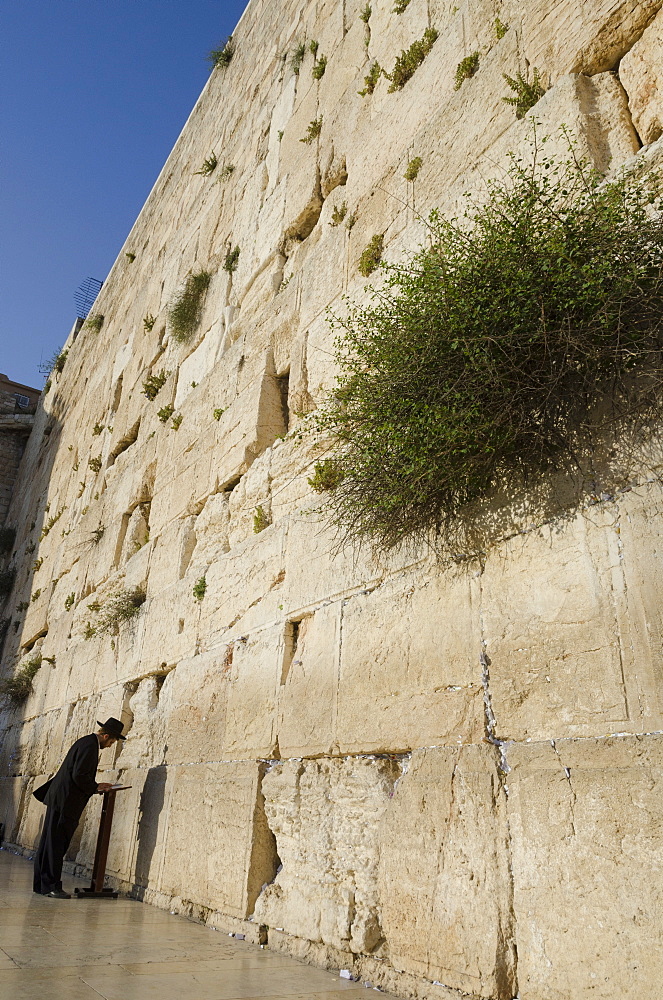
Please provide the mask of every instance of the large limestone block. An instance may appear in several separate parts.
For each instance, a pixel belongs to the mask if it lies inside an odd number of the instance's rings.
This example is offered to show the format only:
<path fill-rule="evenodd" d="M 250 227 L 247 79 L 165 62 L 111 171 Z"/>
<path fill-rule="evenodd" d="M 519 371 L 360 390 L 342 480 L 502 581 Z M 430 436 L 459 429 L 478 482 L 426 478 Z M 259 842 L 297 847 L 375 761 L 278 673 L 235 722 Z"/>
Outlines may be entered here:
<path fill-rule="evenodd" d="M 662 739 L 661 735 L 582 741 L 557 741 L 552 744 L 520 745 L 509 749 L 508 808 L 512 846 L 520 995 L 531 1000 L 615 1000 L 655 1000 L 659 997 L 663 961 L 661 853 L 660 840 L 663 775 Z"/>
<path fill-rule="evenodd" d="M 278 604 L 284 604 L 282 593 L 285 578 L 286 535 L 283 525 L 276 524 L 257 534 L 253 533 L 229 552 L 213 561 L 206 572 L 206 595 L 200 606 L 200 633 L 205 636 L 205 647 L 211 648 L 225 642 L 228 638 L 242 635 L 249 628 L 273 622 Z"/>
<path fill-rule="evenodd" d="M 571 0 L 533 0 L 525 4 L 515 0 L 508 0 L 503 6 L 502 20 L 520 27 L 525 57 L 531 66 L 535 66 L 552 80 L 568 72 L 581 72 L 591 74 L 614 69 L 619 60 L 632 46 L 661 6 L 661 0 L 594 0 L 579 4 Z"/>
<path fill-rule="evenodd" d="M 253 912 L 254 904 L 263 883 L 272 879 L 275 871 L 274 841 L 265 821 L 260 786 L 264 765 L 249 761 L 215 763 L 176 768 L 168 809 L 167 836 L 159 888 L 162 892 L 188 899 L 194 899 L 201 904 L 236 917 L 246 918 Z"/>
<path fill-rule="evenodd" d="M 280 678 L 279 699 L 278 739 L 281 756 L 286 757 L 310 756 L 329 752 L 335 745 L 339 690 L 339 661 L 341 626 L 341 603 L 336 603 L 322 608 L 295 624 L 287 624 L 283 664 Z"/>
<path fill-rule="evenodd" d="M 336 737 L 341 752 L 400 751 L 422 746 L 481 740 L 484 729 L 483 689 L 481 681 L 478 589 L 467 571 L 441 573 L 417 567 L 365 594 L 359 594 L 348 600 L 343 608 Z"/>
<path fill-rule="evenodd" d="M 159 709 L 163 716 L 166 745 L 162 748 L 168 764 L 203 761 L 209 757 L 211 748 L 224 745 L 227 699 L 232 661 L 232 646 L 223 646 L 213 650 L 180 660 L 175 668 L 165 678 L 159 696 Z"/>
<path fill-rule="evenodd" d="M 263 782 L 267 820 L 275 836 L 282 868 L 273 883 L 265 888 L 256 902 L 255 916 L 257 920 L 296 936 L 347 951 L 369 953 L 378 949 L 383 940 L 377 885 L 379 850 L 378 827 L 400 770 L 396 762 L 375 758 L 287 761 L 271 767 Z"/>
<path fill-rule="evenodd" d="M 508 1000 L 516 994 L 515 956 L 505 797 L 498 771 L 495 751 L 486 745 L 451 749 L 433 749 L 415 752 L 386 812 L 380 834 L 380 893 L 383 928 L 394 967 L 473 995 Z"/>
<path fill-rule="evenodd" d="M 551 527 L 509 540 L 488 560 L 482 582 L 482 613 L 492 701 L 499 735 L 515 739 L 578 735 L 598 735 L 630 728 L 628 696 L 624 686 L 624 663 L 615 611 L 612 562 L 616 555 L 619 574 L 619 555 L 611 552 L 611 535 L 615 535 L 616 512 L 597 512 L 586 517 L 579 515 L 561 530 Z"/>
<path fill-rule="evenodd" d="M 238 639 L 232 644 L 232 662 L 228 687 L 224 750 L 226 756 L 238 759 L 272 757 L 276 739 L 277 701 L 284 647 L 284 628 L 280 624 Z"/>
<path fill-rule="evenodd" d="M 663 502 L 660 485 L 654 482 L 621 497 L 619 507 L 620 513 L 619 522 L 615 524 L 616 562 L 622 572 L 615 574 L 622 598 L 617 607 L 622 655 L 625 665 L 625 680 L 630 717 L 641 731 L 663 730 L 663 665 L 660 654 L 663 631 Z"/>
<path fill-rule="evenodd" d="M 629 109 L 635 126 L 643 143 L 655 142 L 663 132 L 663 16 L 660 12 L 649 25 L 640 38 L 620 61 L 619 76 L 628 96 Z"/>

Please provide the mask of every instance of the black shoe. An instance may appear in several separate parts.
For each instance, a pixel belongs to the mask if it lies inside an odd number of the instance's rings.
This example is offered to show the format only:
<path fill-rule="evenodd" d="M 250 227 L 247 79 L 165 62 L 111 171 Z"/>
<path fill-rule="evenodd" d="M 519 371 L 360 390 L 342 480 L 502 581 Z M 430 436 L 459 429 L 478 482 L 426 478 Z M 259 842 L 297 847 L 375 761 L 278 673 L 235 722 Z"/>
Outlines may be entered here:
<path fill-rule="evenodd" d="M 44 894 L 49 898 L 66 899 L 70 899 L 71 895 L 67 893 L 62 890 L 54 890 Z"/>

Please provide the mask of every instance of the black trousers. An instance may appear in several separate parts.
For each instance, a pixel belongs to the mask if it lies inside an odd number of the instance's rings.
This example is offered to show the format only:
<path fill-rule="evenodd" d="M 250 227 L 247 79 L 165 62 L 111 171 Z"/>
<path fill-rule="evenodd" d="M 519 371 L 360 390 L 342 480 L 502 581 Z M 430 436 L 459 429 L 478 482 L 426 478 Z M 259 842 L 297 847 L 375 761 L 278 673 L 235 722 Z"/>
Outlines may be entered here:
<path fill-rule="evenodd" d="M 81 815 L 64 814 L 48 806 L 44 822 L 40 843 L 34 859 L 34 877 L 33 888 L 36 893 L 45 894 L 52 891 L 62 889 L 61 876 L 64 856 L 78 824 Z"/>

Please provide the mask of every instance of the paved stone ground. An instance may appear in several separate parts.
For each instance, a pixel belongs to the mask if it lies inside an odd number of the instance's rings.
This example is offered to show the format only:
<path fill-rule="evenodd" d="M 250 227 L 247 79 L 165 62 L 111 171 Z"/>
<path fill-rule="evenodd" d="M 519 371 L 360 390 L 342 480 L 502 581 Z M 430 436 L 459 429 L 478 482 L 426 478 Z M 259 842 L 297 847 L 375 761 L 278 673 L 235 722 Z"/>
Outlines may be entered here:
<path fill-rule="evenodd" d="M 0 850 L 0 1000 L 150 1000 L 312 1000 L 351 1000 L 376 994 L 332 974 L 225 935 L 142 903 L 128 899 L 108 900 L 51 900 L 32 893 L 32 865 L 28 860 Z M 65 887 L 86 883 L 65 876 Z"/>

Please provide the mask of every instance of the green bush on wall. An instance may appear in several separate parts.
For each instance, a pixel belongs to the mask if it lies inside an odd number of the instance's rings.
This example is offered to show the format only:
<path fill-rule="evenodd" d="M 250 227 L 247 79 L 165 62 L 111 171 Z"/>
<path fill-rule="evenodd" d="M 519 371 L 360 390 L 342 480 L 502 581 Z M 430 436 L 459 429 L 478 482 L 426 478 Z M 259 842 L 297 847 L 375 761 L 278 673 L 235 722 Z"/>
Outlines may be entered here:
<path fill-rule="evenodd" d="M 172 335 L 175 341 L 182 343 L 188 341 L 193 334 L 200 320 L 203 300 L 211 280 L 210 272 L 202 271 L 188 275 L 184 287 L 171 308 L 169 318 Z"/>
<path fill-rule="evenodd" d="M 465 506 L 494 494 L 497 484 L 531 483 L 546 470 L 578 475 L 583 458 L 596 438 L 627 418 L 636 430 L 661 412 L 663 321 L 663 223 L 649 211 L 651 200 L 660 205 L 652 175 L 638 181 L 627 177 L 605 185 L 572 151 L 568 161 L 557 162 L 546 156 L 534 137 L 532 164 L 513 158 L 507 180 L 491 184 L 486 204 L 471 202 L 462 220 L 430 215 L 428 243 L 402 265 L 382 264 L 387 282 L 368 307 L 350 306 L 345 319 L 334 318 L 340 377 L 317 426 L 336 437 L 339 477 L 330 511 L 344 533 L 389 547 L 404 539 L 450 531 Z"/>

